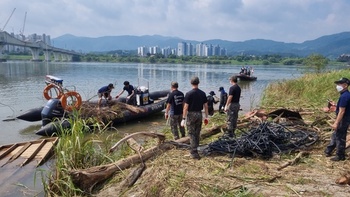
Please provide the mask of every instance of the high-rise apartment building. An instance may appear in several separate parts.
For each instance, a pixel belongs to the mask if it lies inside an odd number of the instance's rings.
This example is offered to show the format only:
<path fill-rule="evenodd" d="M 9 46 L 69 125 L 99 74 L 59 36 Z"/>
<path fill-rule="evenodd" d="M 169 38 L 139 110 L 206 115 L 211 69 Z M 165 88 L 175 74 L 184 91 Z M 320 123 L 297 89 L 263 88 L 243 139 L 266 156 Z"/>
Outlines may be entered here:
<path fill-rule="evenodd" d="M 180 42 L 182 43 L 178 43 L 177 54 L 179 56 L 185 56 L 186 54 L 187 46 L 186 48 L 186 43 L 184 42 Z"/>

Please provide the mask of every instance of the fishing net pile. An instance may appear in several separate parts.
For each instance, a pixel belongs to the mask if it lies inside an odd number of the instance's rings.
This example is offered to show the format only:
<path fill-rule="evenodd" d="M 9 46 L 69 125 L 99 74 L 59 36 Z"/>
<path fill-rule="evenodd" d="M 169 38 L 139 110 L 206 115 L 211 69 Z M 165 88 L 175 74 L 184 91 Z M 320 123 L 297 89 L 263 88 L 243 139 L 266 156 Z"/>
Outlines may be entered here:
<path fill-rule="evenodd" d="M 205 151 L 207 154 L 214 153 L 220 153 L 229 154 L 233 157 L 236 155 L 254 157 L 271 158 L 274 154 L 278 154 L 292 151 L 305 148 L 313 144 L 317 141 L 319 137 L 316 132 L 309 129 L 304 128 L 296 126 L 291 126 L 269 122 L 262 122 L 257 127 L 253 128 L 246 132 L 243 132 L 239 138 L 231 138 L 224 136 L 213 142 L 209 144 Z"/>

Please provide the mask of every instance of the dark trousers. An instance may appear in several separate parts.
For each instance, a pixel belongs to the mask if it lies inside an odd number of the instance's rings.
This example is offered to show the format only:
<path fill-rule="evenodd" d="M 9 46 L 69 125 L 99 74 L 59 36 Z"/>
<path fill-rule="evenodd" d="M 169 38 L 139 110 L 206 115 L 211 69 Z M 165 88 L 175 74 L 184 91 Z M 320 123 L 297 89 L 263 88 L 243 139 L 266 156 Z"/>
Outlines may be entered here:
<path fill-rule="evenodd" d="M 135 94 L 128 99 L 126 99 L 126 103 L 130 105 L 136 105 L 136 98 Z"/>
<path fill-rule="evenodd" d="M 212 116 L 214 113 L 214 107 L 212 106 L 208 106 L 208 115 Z"/>
<path fill-rule="evenodd" d="M 182 114 L 180 115 L 170 115 L 170 122 L 171 130 L 175 140 L 179 139 L 179 131 L 180 129 L 181 137 L 185 137 L 185 128 L 183 127 L 181 127 L 182 115 Z"/>
<path fill-rule="evenodd" d="M 220 100 L 219 107 L 219 112 L 222 112 L 224 110 L 222 108 L 224 107 L 226 103 L 224 101 Z"/>
<path fill-rule="evenodd" d="M 345 153 L 346 141 L 347 130 L 350 124 L 350 117 L 343 117 L 342 122 L 341 120 L 339 124 L 337 130 L 332 133 L 331 140 L 329 144 L 326 148 L 325 153 L 330 154 L 336 149 L 336 153 L 338 157 L 344 158 L 345 157 Z"/>
<path fill-rule="evenodd" d="M 227 128 L 227 132 L 230 134 L 234 134 L 235 130 L 237 126 L 238 114 L 240 108 L 240 104 L 238 103 L 231 103 L 228 111 L 227 122 L 228 127 Z"/>
<path fill-rule="evenodd" d="M 201 128 L 202 126 L 202 112 L 188 112 L 186 126 L 187 126 L 188 134 L 190 138 L 190 141 L 191 153 L 195 153 L 197 152 L 197 148 L 199 145 Z"/>

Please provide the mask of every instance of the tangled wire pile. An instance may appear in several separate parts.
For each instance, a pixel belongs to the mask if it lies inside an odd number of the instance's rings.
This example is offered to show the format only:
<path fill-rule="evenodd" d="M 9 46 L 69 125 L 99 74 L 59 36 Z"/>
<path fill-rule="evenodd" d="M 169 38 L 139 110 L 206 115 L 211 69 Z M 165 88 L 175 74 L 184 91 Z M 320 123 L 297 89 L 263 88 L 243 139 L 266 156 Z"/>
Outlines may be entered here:
<path fill-rule="evenodd" d="M 207 154 L 214 153 L 221 153 L 230 154 L 233 158 L 235 155 L 248 156 L 259 156 L 266 159 L 272 157 L 274 153 L 283 153 L 292 151 L 298 149 L 306 148 L 316 142 L 319 138 L 316 132 L 310 131 L 305 131 L 298 129 L 295 127 L 289 129 L 286 125 L 279 124 L 270 122 L 264 122 L 259 124 L 257 128 L 253 128 L 248 131 L 242 133 L 241 137 L 237 138 L 231 138 L 224 136 L 220 138 L 216 141 L 209 144 L 205 151 Z"/>

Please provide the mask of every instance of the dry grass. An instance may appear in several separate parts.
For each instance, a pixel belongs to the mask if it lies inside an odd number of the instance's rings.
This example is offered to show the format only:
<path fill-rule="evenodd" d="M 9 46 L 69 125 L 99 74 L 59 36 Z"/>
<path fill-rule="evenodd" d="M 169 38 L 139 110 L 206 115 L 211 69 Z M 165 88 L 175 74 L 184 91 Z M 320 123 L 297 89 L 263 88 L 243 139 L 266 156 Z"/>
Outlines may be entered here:
<path fill-rule="evenodd" d="M 297 164 L 278 170 L 279 167 L 289 160 L 295 157 L 298 153 L 293 153 L 281 155 L 275 155 L 272 159 L 266 160 L 255 158 L 251 158 L 237 157 L 233 159 L 226 155 L 217 155 L 203 156 L 201 160 L 194 160 L 190 158 L 188 149 L 174 149 L 163 153 L 152 160 L 146 162 L 147 169 L 143 173 L 133 187 L 129 188 L 121 186 L 120 182 L 127 177 L 133 169 L 129 169 L 121 173 L 116 174 L 112 181 L 105 185 L 103 189 L 96 195 L 101 197 L 110 196 L 198 196 L 348 196 L 350 190 L 349 186 L 344 186 L 335 184 L 336 179 L 346 172 L 350 171 L 350 160 L 339 162 L 332 162 L 323 155 L 324 147 L 327 145 L 330 133 L 325 130 L 321 129 L 319 134 L 321 138 L 317 144 L 304 151 L 309 152 L 308 156 L 302 158 Z M 220 133 L 212 137 L 201 141 L 201 144 L 208 144 L 223 134 Z M 168 135 L 168 139 L 171 139 L 171 135 Z"/>
<path fill-rule="evenodd" d="M 116 182 L 107 186 L 96 196 L 111 196 L 111 194 L 119 194 L 116 196 L 347 196 L 350 191 L 349 186 L 341 186 L 334 183 L 337 178 L 344 172 L 349 171 L 349 160 L 337 163 L 331 162 L 322 155 L 322 150 L 313 150 L 309 157 L 304 159 L 296 165 L 287 167 L 278 172 L 277 168 L 285 161 L 278 156 L 268 161 L 251 158 L 235 158 L 232 162 L 230 157 L 224 156 L 214 156 L 204 157 L 200 160 L 193 160 L 187 155 L 189 151 L 181 150 L 172 150 L 163 154 L 152 161 L 146 163 L 147 169 L 133 187 L 129 188 L 120 188 Z M 116 179 L 121 180 L 129 173 L 117 174 Z"/>
<path fill-rule="evenodd" d="M 350 172 L 350 159 L 334 163 L 324 156 L 323 151 L 329 142 L 331 131 L 329 124 L 335 116 L 324 112 L 320 109 L 326 106 L 326 99 L 336 100 L 338 96 L 334 89 L 333 81 L 341 77 L 350 74 L 350 70 L 326 73 L 322 75 L 306 75 L 299 79 L 272 84 L 266 89 L 262 104 L 268 110 L 283 107 L 308 114 L 302 115 L 305 122 L 309 127 L 317 130 L 320 137 L 319 142 L 304 150 L 308 154 L 300 159 L 297 163 L 278 170 L 282 165 L 296 156 L 296 152 L 275 156 L 267 161 L 257 158 L 251 158 L 237 157 L 233 159 L 226 155 L 212 155 L 203 157 L 199 160 L 190 159 L 188 150 L 180 149 L 174 149 L 163 153 L 152 160 L 146 162 L 147 168 L 132 188 L 121 187 L 119 182 L 127 177 L 132 169 L 119 173 L 96 195 L 101 197 L 110 196 L 187 196 L 195 197 L 206 196 L 305 196 L 334 196 L 341 197 L 349 196 L 350 190 L 349 185 L 339 185 L 334 182 L 342 175 Z M 208 139 L 201 140 L 201 144 L 207 144 L 216 139 L 223 134 L 218 134 Z M 172 139 L 169 131 L 164 131 L 167 135 L 167 139 Z M 212 121 L 221 124 L 222 120 Z"/>

